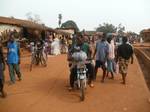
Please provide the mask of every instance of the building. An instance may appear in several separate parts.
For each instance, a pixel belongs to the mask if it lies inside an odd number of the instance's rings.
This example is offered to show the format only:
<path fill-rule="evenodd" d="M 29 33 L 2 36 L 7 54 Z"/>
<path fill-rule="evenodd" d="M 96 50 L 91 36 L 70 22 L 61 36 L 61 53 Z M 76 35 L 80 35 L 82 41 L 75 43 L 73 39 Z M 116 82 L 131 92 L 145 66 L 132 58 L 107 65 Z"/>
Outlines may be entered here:
<path fill-rule="evenodd" d="M 73 28 L 56 28 L 57 31 L 70 37 L 73 37 L 71 36 L 75 34 L 75 29 Z"/>
<path fill-rule="evenodd" d="M 145 43 L 146 42 L 150 42 L 150 29 L 146 29 L 142 30 L 140 35 L 141 35 Z"/>
<path fill-rule="evenodd" d="M 83 35 L 86 36 L 88 36 L 90 40 L 90 41 L 95 42 L 98 38 L 98 36 L 102 36 L 103 34 L 103 32 L 91 31 L 83 31 Z"/>
<path fill-rule="evenodd" d="M 57 32 L 54 29 L 47 27 L 44 25 L 35 23 L 27 20 L 23 20 L 14 18 L 2 17 L 0 17 L 0 33 L 1 39 L 2 41 L 6 41 L 8 38 L 8 36 L 9 32 L 14 31 L 14 30 L 19 33 L 20 33 L 21 36 L 24 37 L 28 39 L 30 39 L 34 37 L 33 34 L 33 33 L 35 30 L 41 33 L 41 35 L 45 36 L 45 31 L 53 32 Z"/>

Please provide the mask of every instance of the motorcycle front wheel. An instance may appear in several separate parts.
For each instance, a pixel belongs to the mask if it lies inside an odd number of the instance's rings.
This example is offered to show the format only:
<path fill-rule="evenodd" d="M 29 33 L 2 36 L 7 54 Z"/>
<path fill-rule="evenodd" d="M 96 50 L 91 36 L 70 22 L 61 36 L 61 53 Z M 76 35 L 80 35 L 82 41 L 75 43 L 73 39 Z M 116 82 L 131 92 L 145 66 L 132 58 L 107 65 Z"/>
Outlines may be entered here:
<path fill-rule="evenodd" d="M 80 97 L 81 101 L 84 101 L 85 97 L 85 83 L 83 79 L 81 79 L 80 82 L 80 95 L 81 93 Z"/>

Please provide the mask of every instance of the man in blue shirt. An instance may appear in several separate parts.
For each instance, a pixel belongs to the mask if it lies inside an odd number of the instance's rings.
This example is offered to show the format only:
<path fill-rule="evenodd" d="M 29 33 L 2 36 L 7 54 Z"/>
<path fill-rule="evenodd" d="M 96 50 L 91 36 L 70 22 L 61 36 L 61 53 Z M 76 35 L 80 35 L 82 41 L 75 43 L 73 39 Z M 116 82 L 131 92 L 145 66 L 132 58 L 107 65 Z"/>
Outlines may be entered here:
<path fill-rule="evenodd" d="M 96 43 L 96 47 L 93 58 L 94 58 L 96 54 L 96 58 L 95 73 L 95 81 L 96 79 L 96 75 L 99 67 L 101 67 L 103 71 L 103 74 L 101 82 L 103 83 L 106 75 L 106 64 L 108 53 L 108 49 L 109 51 L 108 47 L 108 43 L 106 41 L 106 35 L 107 34 L 103 33 L 103 36 L 101 40 L 100 40 Z"/>
<path fill-rule="evenodd" d="M 7 62 L 9 70 L 10 80 L 11 80 L 11 84 L 15 83 L 15 72 L 17 75 L 20 82 L 21 79 L 21 75 L 19 66 L 20 62 L 20 52 L 18 43 L 14 40 L 14 33 L 11 33 L 10 36 L 7 47 Z"/>

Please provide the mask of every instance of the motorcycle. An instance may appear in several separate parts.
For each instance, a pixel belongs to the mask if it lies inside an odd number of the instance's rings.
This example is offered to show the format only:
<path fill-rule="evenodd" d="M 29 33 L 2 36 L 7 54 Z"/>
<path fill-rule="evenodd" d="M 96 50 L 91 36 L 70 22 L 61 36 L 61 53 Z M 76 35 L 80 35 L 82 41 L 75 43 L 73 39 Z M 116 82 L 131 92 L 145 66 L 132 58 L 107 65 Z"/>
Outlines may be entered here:
<path fill-rule="evenodd" d="M 87 58 L 87 56 L 85 52 L 81 51 L 74 53 L 73 56 L 72 56 L 75 61 L 75 64 L 77 68 L 77 72 L 76 77 L 77 75 L 76 81 L 73 83 L 78 87 L 76 88 L 80 89 L 80 97 L 81 101 L 84 101 L 85 97 L 85 91 L 87 84 L 87 69 L 85 63 L 85 62 Z"/>
<path fill-rule="evenodd" d="M 87 70 L 86 66 L 84 62 L 78 62 L 77 65 L 77 79 L 75 83 L 76 83 L 78 88 L 80 89 L 80 97 L 81 101 L 84 101 L 85 97 L 85 91 L 87 84 L 87 75 L 86 77 Z"/>

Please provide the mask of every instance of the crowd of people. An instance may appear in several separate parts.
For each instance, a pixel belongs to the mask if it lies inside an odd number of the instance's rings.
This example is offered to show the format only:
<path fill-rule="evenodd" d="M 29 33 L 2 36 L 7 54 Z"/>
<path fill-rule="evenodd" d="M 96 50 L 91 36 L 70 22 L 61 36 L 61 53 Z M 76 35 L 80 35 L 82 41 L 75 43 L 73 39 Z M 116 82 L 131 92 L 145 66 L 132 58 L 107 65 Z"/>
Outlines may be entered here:
<path fill-rule="evenodd" d="M 47 43 L 47 53 L 57 55 L 61 53 L 67 53 L 68 51 L 68 58 L 70 70 L 70 85 L 69 90 L 72 90 L 74 87 L 74 81 L 76 80 L 77 70 L 75 62 L 74 64 L 74 59 L 73 57 L 74 53 L 81 51 L 85 53 L 87 58 L 86 59 L 85 64 L 88 70 L 87 72 L 88 76 L 88 83 L 90 87 L 94 87 L 93 81 L 96 80 L 98 68 L 102 68 L 103 73 L 102 77 L 101 82 L 104 83 L 105 79 L 111 75 L 110 79 L 114 79 L 114 74 L 118 72 L 119 71 L 122 75 L 123 84 L 126 84 L 126 79 L 128 66 L 130 58 L 131 58 L 131 63 L 133 63 L 133 48 L 129 42 L 128 43 L 128 38 L 125 36 L 122 37 L 122 44 L 118 46 L 115 45 L 115 39 L 113 36 L 103 33 L 103 35 L 99 35 L 97 40 L 95 42 L 91 42 L 90 38 L 87 36 L 82 35 L 84 34 L 78 33 L 80 34 L 76 34 L 73 38 L 64 38 L 66 37 L 58 38 L 54 38 L 54 37 L 50 35 L 50 37 L 44 41 L 39 38 L 38 40 L 41 42 L 42 50 L 45 43 Z M 7 43 L 7 60 L 5 60 L 3 53 L 2 44 L 0 44 L 0 92 L 2 95 L 2 97 L 6 97 L 6 93 L 4 90 L 4 72 L 6 64 L 4 63 L 7 63 L 9 72 L 10 80 L 10 84 L 15 84 L 16 78 L 15 79 L 15 74 L 16 74 L 18 78 L 18 82 L 22 80 L 22 75 L 20 69 L 20 48 L 19 43 L 15 41 L 15 33 L 11 32 L 9 36 L 9 39 Z"/>
<path fill-rule="evenodd" d="M 47 36 L 45 37 L 46 38 L 41 40 L 45 43 L 42 44 L 45 44 L 46 50 L 49 55 L 55 55 L 64 54 L 68 52 L 68 48 L 69 48 L 72 42 L 71 38 L 66 36 L 61 36 L 59 37 L 52 34 L 47 34 Z"/>
<path fill-rule="evenodd" d="M 49 46 L 48 45 L 49 52 L 48 50 L 49 54 L 56 55 L 63 54 L 68 52 L 68 48 L 69 48 L 72 42 L 70 41 L 72 41 L 69 37 L 67 38 L 64 36 L 63 36 L 59 38 L 55 37 L 53 39 L 49 39 L 52 41 L 49 42 L 48 40 L 47 42 Z"/>
<path fill-rule="evenodd" d="M 9 32 L 6 32 L 6 37 L 8 41 L 5 43 L 7 43 L 6 47 L 7 49 L 6 56 L 4 56 L 3 48 L 3 44 L 4 40 L 5 39 L 1 38 L 0 43 L 0 95 L 1 93 L 2 97 L 6 97 L 7 95 L 5 91 L 4 90 L 4 83 L 5 81 L 4 72 L 6 64 L 7 64 L 9 72 L 10 80 L 10 85 L 15 84 L 16 80 L 16 76 L 18 77 L 18 81 L 21 81 L 22 79 L 22 75 L 20 69 L 20 48 L 21 42 L 22 41 L 18 40 L 20 36 L 20 35 L 16 30 L 10 31 L 9 29 Z M 44 40 L 41 38 L 41 36 L 38 31 L 36 31 L 34 32 L 35 38 L 32 40 L 30 40 L 30 45 L 35 46 L 37 46 L 37 50 L 40 51 L 46 50 L 45 51 L 46 54 L 50 54 L 57 55 L 62 53 L 66 53 L 68 48 L 69 44 L 67 44 L 67 41 L 65 37 L 64 36 L 61 38 L 57 38 L 53 35 L 49 34 Z M 70 40 L 68 43 L 72 44 L 71 43 Z M 29 49 L 32 51 L 32 48 Z M 46 47 L 45 49 L 43 48 Z M 29 44 L 28 42 L 27 44 Z"/>
<path fill-rule="evenodd" d="M 101 81 L 103 84 L 107 76 L 108 78 L 109 76 L 109 72 L 111 75 L 110 79 L 114 79 L 114 74 L 120 72 L 122 76 L 122 83 L 125 84 L 126 84 L 126 79 L 128 66 L 130 58 L 131 58 L 131 63 L 133 63 L 133 48 L 129 42 L 128 43 L 128 38 L 125 36 L 122 37 L 122 44 L 118 46 L 115 45 L 115 39 L 114 37 L 110 35 L 108 36 L 107 34 L 103 33 L 103 35 L 99 35 L 98 39 L 95 43 L 91 43 L 88 37 L 81 34 L 78 34 L 75 42 L 69 50 L 68 57 L 69 64 L 70 68 L 70 85 L 69 90 L 72 90 L 74 87 L 74 82 L 76 79 L 77 75 L 77 67 L 74 61 L 74 53 L 78 52 L 81 50 L 86 53 L 87 57 L 85 64 L 88 70 L 87 72 L 88 82 L 88 83 L 90 87 L 94 87 L 93 81 L 96 80 L 98 68 L 102 68 L 103 73 Z M 95 44 L 95 49 L 94 51 L 92 47 L 93 45 L 91 44 Z M 76 50 L 79 46 L 80 50 Z M 94 64 L 92 60 L 95 60 L 95 64 Z"/>

